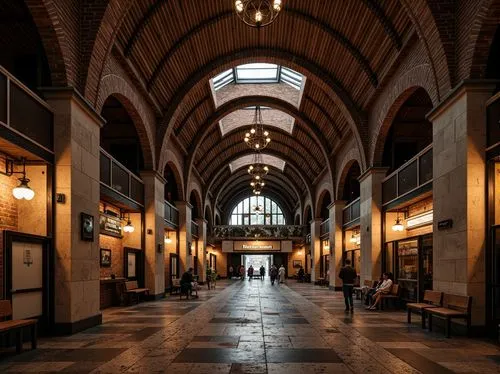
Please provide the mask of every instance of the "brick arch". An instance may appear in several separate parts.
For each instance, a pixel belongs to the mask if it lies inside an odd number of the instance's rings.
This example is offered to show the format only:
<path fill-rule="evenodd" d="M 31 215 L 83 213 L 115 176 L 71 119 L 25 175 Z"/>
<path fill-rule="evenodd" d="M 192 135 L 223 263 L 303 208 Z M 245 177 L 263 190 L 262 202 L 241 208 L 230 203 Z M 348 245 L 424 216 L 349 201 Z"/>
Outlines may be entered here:
<path fill-rule="evenodd" d="M 315 212 L 315 218 L 321 218 L 322 209 L 322 205 L 324 200 L 328 193 L 332 202 L 334 201 L 331 185 L 329 183 L 325 182 L 318 188 L 318 191 L 322 191 L 317 195 L 316 204 L 315 202 L 316 207 Z"/>
<path fill-rule="evenodd" d="M 427 79 L 429 79 L 437 89 L 437 98 L 439 102 L 453 87 L 452 71 L 454 67 L 454 63 L 455 53 L 453 41 L 455 36 L 453 18 L 455 8 L 453 0 L 448 0 L 442 1 L 439 5 L 425 0 L 400 0 L 401 4 L 415 27 L 418 36 L 424 47 L 426 53 L 430 61 L 430 73 Z M 440 16 L 443 12 L 449 15 L 444 17 Z"/>
<path fill-rule="evenodd" d="M 214 224 L 214 218 L 210 204 L 207 202 L 205 202 L 205 205 L 203 214 L 203 218 L 207 217 L 207 213 L 209 219 L 207 219 L 207 228 L 212 228 Z"/>
<path fill-rule="evenodd" d="M 150 110 L 148 105 L 132 86 L 119 75 L 110 74 L 102 78 L 96 109 L 100 113 L 107 98 L 113 96 L 119 100 L 122 104 L 131 118 L 138 134 L 143 154 L 145 168 L 149 170 L 155 170 L 155 163 L 153 130 L 155 127 L 155 120 Z"/>
<path fill-rule="evenodd" d="M 103 76 L 105 67 L 114 44 L 116 37 L 122 23 L 130 8 L 135 1 L 133 0 L 120 0 L 94 1 L 84 0 L 81 19 L 82 38 L 81 43 L 82 54 L 81 63 L 81 75 L 82 79 L 81 86 L 85 96 L 96 108 L 100 90 L 100 86 L 104 81 L 100 78 Z"/>
<path fill-rule="evenodd" d="M 200 215 L 204 215 L 203 214 L 202 195 L 200 187 L 198 185 L 194 185 L 190 190 L 189 192 L 189 196 L 187 197 L 187 201 L 191 203 L 191 196 L 193 193 L 194 199 L 195 197 L 196 206 L 195 206 L 197 210 Z M 197 217 L 192 216 L 193 220 L 197 218 L 203 218 L 203 216 Z"/>
<path fill-rule="evenodd" d="M 471 41 L 468 50 L 469 54 L 465 59 L 470 64 L 469 77 L 473 79 L 482 79 L 486 77 L 486 70 L 491 46 L 497 29 L 500 23 L 500 0 L 483 0 L 476 14 L 473 25 L 470 29 L 470 37 Z"/>
<path fill-rule="evenodd" d="M 387 94 L 380 110 L 376 112 L 378 115 L 375 122 L 370 153 L 370 165 L 375 166 L 380 166 L 382 161 L 385 141 L 387 135 L 395 117 L 401 107 L 412 94 L 419 88 L 423 88 L 430 98 L 434 106 L 438 104 L 439 98 L 436 86 L 433 85 L 430 78 L 432 74 L 429 65 L 423 64 L 417 66 L 402 74 L 395 83 Z"/>
<path fill-rule="evenodd" d="M 300 213 L 296 213 L 294 219 L 294 225 L 300 225 L 301 223 L 301 217 Z"/>
<path fill-rule="evenodd" d="M 175 156 L 171 151 L 167 151 L 167 161 L 165 167 L 163 168 L 162 175 L 164 175 L 164 173 L 166 165 L 168 165 L 172 171 L 174 175 L 176 185 L 179 199 L 184 197 L 184 190 L 183 173 L 181 172 L 182 168 L 179 162 Z"/>
<path fill-rule="evenodd" d="M 339 169 L 340 173 L 336 179 L 337 183 L 336 190 L 336 198 L 341 200 L 344 193 L 345 182 L 348 174 L 352 166 L 357 163 L 361 171 L 362 170 L 360 164 L 358 154 L 360 153 L 353 147 L 346 156 L 345 156 Z"/>
<path fill-rule="evenodd" d="M 308 215 L 308 211 L 309 211 L 311 219 L 313 219 L 314 215 L 312 204 L 311 200 L 310 202 L 309 200 L 305 205 L 302 217 L 302 220 L 304 225 L 308 225 L 310 223 L 305 221 Z"/>
<path fill-rule="evenodd" d="M 67 86 L 69 79 L 68 75 L 71 70 L 71 65 L 75 63 L 71 58 L 65 38 L 67 38 L 64 27 L 60 27 L 61 21 L 57 8 L 53 1 L 39 0 L 26 0 L 25 2 L 30 12 L 39 34 L 42 42 L 50 69 L 52 86 Z"/>

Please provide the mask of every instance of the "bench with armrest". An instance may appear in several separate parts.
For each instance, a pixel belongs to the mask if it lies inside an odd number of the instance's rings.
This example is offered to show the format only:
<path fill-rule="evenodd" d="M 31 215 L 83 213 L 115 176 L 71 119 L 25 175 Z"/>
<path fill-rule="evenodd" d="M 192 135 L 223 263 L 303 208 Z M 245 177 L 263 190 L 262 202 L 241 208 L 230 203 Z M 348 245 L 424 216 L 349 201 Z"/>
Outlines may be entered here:
<path fill-rule="evenodd" d="M 172 284 L 170 289 L 170 293 L 171 295 L 178 292 L 180 293 L 180 288 L 181 290 L 180 283 L 180 279 L 178 278 L 173 278 L 172 280 Z"/>
<path fill-rule="evenodd" d="M 37 345 L 37 319 L 9 320 L 12 315 L 12 311 L 11 304 L 10 300 L 0 300 L 0 319 L 2 320 L 0 323 L 0 335 L 6 335 L 15 332 L 16 350 L 17 353 L 21 353 L 23 346 L 23 329 L 29 325 L 31 329 L 31 343 L 32 349 L 36 349 Z"/>
<path fill-rule="evenodd" d="M 198 298 L 197 289 L 198 291 L 198 285 L 195 281 L 193 286 L 190 289 L 187 284 L 180 285 L 179 298 L 180 299 L 182 299 L 182 295 L 185 295 L 188 300 L 190 296 L 194 298 Z"/>
<path fill-rule="evenodd" d="M 376 282 L 375 282 L 371 280 L 365 280 L 364 283 L 363 287 L 359 286 L 360 287 L 354 287 L 353 290 L 356 296 L 356 299 L 360 299 L 363 300 L 363 290 L 366 289 L 374 288 L 376 286 Z"/>
<path fill-rule="evenodd" d="M 411 324 L 411 315 L 412 311 L 416 311 L 421 313 L 422 328 L 425 328 L 426 309 L 433 308 L 441 307 L 442 303 L 443 293 L 441 292 L 429 290 L 425 290 L 423 299 L 423 303 L 407 303 L 406 306 L 407 308 L 408 324 Z"/>
<path fill-rule="evenodd" d="M 396 307 L 396 302 L 399 298 L 400 294 L 400 288 L 398 284 L 393 284 L 389 293 L 381 295 L 381 299 L 380 306 L 382 311 L 384 307 L 384 302 L 388 301 L 389 300 L 394 300 L 394 303 Z"/>
<path fill-rule="evenodd" d="M 139 299 L 141 295 L 149 295 L 149 289 L 147 288 L 139 288 L 138 286 L 138 282 L 136 281 L 128 281 L 126 282 L 125 283 L 125 292 L 129 297 L 130 298 L 135 297 L 137 304 L 139 301 Z"/>
<path fill-rule="evenodd" d="M 448 339 L 450 337 L 451 323 L 451 319 L 456 318 L 465 319 L 467 326 L 467 333 L 469 332 L 471 324 L 471 313 L 472 297 L 466 296 L 448 294 L 444 294 L 443 299 L 443 307 L 432 308 L 425 310 L 429 318 L 429 331 L 432 331 L 432 318 L 433 316 L 445 319 L 445 335 Z"/>

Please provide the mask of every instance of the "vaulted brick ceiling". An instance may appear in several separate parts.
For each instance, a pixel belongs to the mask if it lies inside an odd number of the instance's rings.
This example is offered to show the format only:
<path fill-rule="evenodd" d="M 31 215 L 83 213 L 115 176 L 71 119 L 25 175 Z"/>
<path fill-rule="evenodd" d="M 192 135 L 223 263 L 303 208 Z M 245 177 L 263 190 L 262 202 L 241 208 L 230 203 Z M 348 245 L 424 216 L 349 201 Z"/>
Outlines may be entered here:
<path fill-rule="evenodd" d="M 397 0 L 350 0 L 334 1 L 286 0 L 284 9 L 274 24 L 260 30 L 250 28 L 238 19 L 232 9 L 232 0 L 200 1 L 178 1 L 145 0 L 134 2 L 117 36 L 116 49 L 130 64 L 140 80 L 144 81 L 152 100 L 159 103 L 163 111 L 163 117 L 157 132 L 159 139 L 175 137 L 185 152 L 188 166 L 196 169 L 214 196 L 235 191 L 249 181 L 237 173 L 231 173 L 227 165 L 230 161 L 250 152 L 242 141 L 244 130 L 237 129 L 222 136 L 218 123 L 225 115 L 249 105 L 261 104 L 282 110 L 295 118 L 293 134 L 273 128 L 273 138 L 268 152 L 287 161 L 282 181 L 269 188 L 298 202 L 300 197 L 290 193 L 280 184 L 293 184 L 300 194 L 305 194 L 318 176 L 329 166 L 337 145 L 347 137 L 357 134 L 362 143 L 362 129 L 353 128 L 353 118 L 364 118 L 364 111 L 379 88 L 379 82 L 391 71 L 390 66 L 396 59 L 404 42 L 412 31 L 411 23 Z M 269 62 L 289 67 L 307 77 L 299 109 L 278 98 L 271 99 L 253 94 L 249 100 L 233 99 L 216 108 L 209 82 L 215 75 L 237 65 L 251 62 Z M 221 181 L 236 181 L 229 191 Z M 231 199 L 223 195 L 220 200 L 224 204 Z"/>

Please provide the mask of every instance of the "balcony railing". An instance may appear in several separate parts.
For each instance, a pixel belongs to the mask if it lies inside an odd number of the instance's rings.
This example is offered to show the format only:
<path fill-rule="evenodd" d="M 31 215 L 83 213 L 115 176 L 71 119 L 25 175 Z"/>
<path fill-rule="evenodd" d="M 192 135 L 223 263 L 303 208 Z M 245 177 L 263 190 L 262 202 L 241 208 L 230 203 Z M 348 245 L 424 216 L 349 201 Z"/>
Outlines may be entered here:
<path fill-rule="evenodd" d="M 199 238 L 199 228 L 198 224 L 194 221 L 191 221 L 191 233 L 193 237 Z"/>
<path fill-rule="evenodd" d="M 101 148 L 100 155 L 100 179 L 101 183 L 121 195 L 141 205 L 144 205 L 144 186 L 142 181 L 124 166 Z"/>
<path fill-rule="evenodd" d="M 326 219 L 325 221 L 321 222 L 320 227 L 320 236 L 322 236 L 328 234 L 330 231 L 330 219 Z"/>
<path fill-rule="evenodd" d="M 346 206 L 343 210 L 343 226 L 347 226 L 353 223 L 358 220 L 359 220 L 360 216 L 360 199 L 359 197 L 347 205 Z"/>
<path fill-rule="evenodd" d="M 425 185 L 432 183 L 433 177 L 433 151 L 431 144 L 422 151 L 384 179 L 383 184 L 383 206 L 399 198 L 408 194 Z"/>
<path fill-rule="evenodd" d="M 220 226 L 214 226 L 213 232 L 215 240 L 228 239 L 248 238 L 257 239 L 255 238 L 264 239 L 284 239 L 299 238 L 304 239 L 305 233 L 306 233 L 305 226 L 297 225 L 224 225 Z"/>
<path fill-rule="evenodd" d="M 164 219 L 167 223 L 171 225 L 171 226 L 178 227 L 179 221 L 179 213 L 177 208 L 169 202 L 165 201 L 164 206 Z"/>
<path fill-rule="evenodd" d="M 47 150 L 53 152 L 53 113 L 48 105 L 34 93 L 25 86 L 5 69 L 0 66 L 0 122 L 9 128 L 25 136 Z"/>

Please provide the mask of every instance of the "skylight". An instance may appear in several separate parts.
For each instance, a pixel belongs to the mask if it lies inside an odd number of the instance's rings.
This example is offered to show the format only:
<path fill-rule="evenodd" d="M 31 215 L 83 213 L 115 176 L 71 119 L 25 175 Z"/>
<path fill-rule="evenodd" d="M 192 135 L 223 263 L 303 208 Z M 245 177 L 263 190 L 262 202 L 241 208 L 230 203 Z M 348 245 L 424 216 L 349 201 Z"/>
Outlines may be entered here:
<path fill-rule="evenodd" d="M 304 78 L 301 74 L 294 71 L 288 68 L 283 67 L 279 65 L 266 63 L 254 63 L 250 64 L 240 65 L 235 68 L 227 70 L 213 78 L 212 83 L 213 81 L 214 90 L 217 91 L 231 83 L 240 84 L 256 84 L 285 83 L 298 90 L 301 89 Z"/>
<path fill-rule="evenodd" d="M 250 154 L 241 157 L 228 164 L 232 173 L 241 168 L 249 165 L 254 162 L 254 155 Z M 262 154 L 262 160 L 264 164 L 275 167 L 283 172 L 285 167 L 285 161 L 279 158 L 272 155 L 266 154 Z"/>

